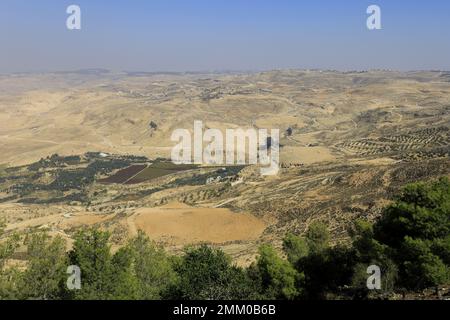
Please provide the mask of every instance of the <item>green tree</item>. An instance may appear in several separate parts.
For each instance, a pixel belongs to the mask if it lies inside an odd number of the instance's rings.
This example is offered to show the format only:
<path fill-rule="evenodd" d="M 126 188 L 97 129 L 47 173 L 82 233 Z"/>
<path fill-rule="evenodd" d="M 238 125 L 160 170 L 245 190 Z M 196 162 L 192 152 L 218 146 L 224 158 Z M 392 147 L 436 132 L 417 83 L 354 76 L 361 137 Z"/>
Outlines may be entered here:
<path fill-rule="evenodd" d="M 300 258 L 296 264 L 297 271 L 304 273 L 304 279 L 301 284 L 303 291 L 303 298 L 310 299 L 325 299 L 328 293 L 334 293 L 339 292 L 340 288 L 350 283 L 353 271 L 355 260 L 355 253 L 353 247 L 341 246 L 331 247 L 329 242 L 330 236 L 326 226 L 321 223 L 312 223 L 305 234 L 305 239 L 308 249 L 308 255 Z"/>
<path fill-rule="evenodd" d="M 174 285 L 177 276 L 173 268 L 171 260 L 166 254 L 164 250 L 156 247 L 142 231 L 139 231 L 138 235 L 130 241 L 127 247 L 132 254 L 133 258 L 134 273 L 138 281 L 139 299 L 152 300 L 162 299 L 160 298 L 167 293 L 169 287 Z"/>
<path fill-rule="evenodd" d="M 0 243 L 0 272 L 4 267 L 6 262 L 15 252 L 19 246 L 20 238 L 17 234 L 13 234 L 13 235 L 7 238 L 4 242 Z M 4 220 L 0 220 L 0 237 L 4 236 L 5 230 L 4 232 L 5 228 L 6 225 Z"/>
<path fill-rule="evenodd" d="M 16 251 L 19 246 L 20 238 L 16 233 L 11 236 L 6 238 L 6 240 L 0 243 L 0 299 L 17 299 L 19 296 L 19 289 L 18 287 L 20 280 L 21 273 L 17 268 L 13 267 L 6 267 L 7 260 L 11 258 Z M 5 223 L 4 220 L 0 220 L 0 239 L 4 234 Z"/>
<path fill-rule="evenodd" d="M 259 250 L 259 256 L 255 264 L 249 270 L 253 281 L 260 282 L 258 287 L 262 289 L 261 295 L 268 299 L 295 299 L 299 294 L 299 284 L 302 280 L 303 274 L 299 273 L 288 261 L 284 260 L 278 256 L 274 248 L 269 245 L 262 245 Z"/>
<path fill-rule="evenodd" d="M 373 224 L 369 222 L 361 220 L 356 220 L 353 226 L 350 230 L 350 235 L 352 239 L 354 247 L 356 251 L 357 259 L 360 261 L 368 263 L 372 261 L 382 260 L 385 256 L 386 252 L 389 247 L 382 244 L 374 238 Z"/>
<path fill-rule="evenodd" d="M 309 252 L 308 246 L 304 238 L 299 237 L 290 233 L 283 239 L 283 250 L 287 256 L 288 260 L 292 265 L 296 265 L 299 261 L 301 259 L 307 256 Z"/>
<path fill-rule="evenodd" d="M 447 266 L 450 266 L 450 235 L 446 236 L 448 237 L 442 238 L 434 239 L 431 244 L 430 248 L 433 253 L 433 254 L 438 255 Z"/>
<path fill-rule="evenodd" d="M 21 281 L 22 273 L 17 267 L 10 267 L 0 271 L 0 300 L 16 300 L 22 297 L 20 285 Z"/>
<path fill-rule="evenodd" d="M 355 261 L 353 248 L 342 246 L 328 247 L 318 252 L 312 252 L 306 257 L 300 260 L 297 266 L 297 270 L 303 271 L 305 276 L 304 283 L 304 297 L 308 299 L 325 299 L 328 293 L 332 293 L 336 294 L 342 287 L 349 284 L 353 275 Z"/>
<path fill-rule="evenodd" d="M 202 245 L 203 246 L 192 248 L 187 248 L 184 256 L 175 262 L 175 270 L 178 275 L 177 283 L 171 287 L 168 294 L 168 298 L 175 299 L 179 299 L 194 300 L 198 299 L 203 300 L 219 300 L 242 299 L 251 298 L 252 292 L 246 273 L 240 268 L 231 264 L 231 259 L 221 250 Z"/>
<path fill-rule="evenodd" d="M 355 291 L 355 295 L 360 298 L 368 298 L 370 292 L 367 287 L 367 280 L 368 276 L 367 272 L 367 268 L 372 265 L 377 265 L 381 271 L 381 293 L 389 293 L 394 289 L 398 274 L 398 266 L 391 260 L 390 255 L 391 249 L 386 245 L 382 244 L 374 238 L 373 224 L 362 220 L 357 220 L 350 232 L 353 242 L 353 247 L 355 251 L 355 261 L 356 259 L 351 285 Z"/>
<path fill-rule="evenodd" d="M 407 236 L 404 240 L 400 249 L 396 256 L 399 260 L 404 274 L 403 283 L 409 288 L 418 289 L 447 283 L 450 279 L 450 269 L 448 265 L 446 265 L 438 255 L 433 254 L 432 249 L 432 241 L 412 238 Z"/>
<path fill-rule="evenodd" d="M 328 248 L 329 246 L 329 240 L 330 236 L 326 225 L 319 222 L 315 222 L 310 225 L 306 233 L 306 242 L 308 247 L 308 251 L 312 253 L 318 253 Z"/>
<path fill-rule="evenodd" d="M 404 240 L 406 236 L 417 239 L 434 239 L 447 237 L 450 233 L 450 182 L 448 178 L 443 178 L 437 181 L 429 183 L 416 183 L 406 186 L 393 204 L 387 208 L 381 218 L 376 224 L 374 228 L 376 239 L 394 248 L 399 248 Z"/>
<path fill-rule="evenodd" d="M 110 235 L 109 233 L 93 229 L 81 230 L 75 237 L 75 241 L 73 249 L 70 253 L 70 263 L 79 267 L 81 271 L 81 290 L 76 290 L 69 293 L 73 299 L 103 300 L 108 299 L 132 299 L 138 296 L 137 287 L 138 289 L 137 280 L 132 268 L 133 256 L 132 252 L 126 248 L 120 250 L 113 256 L 108 242 Z"/>
<path fill-rule="evenodd" d="M 128 247 L 123 247 L 116 252 L 112 257 L 111 266 L 112 272 L 110 276 L 111 288 L 111 299 L 120 300 L 127 300 L 140 299 L 142 298 L 139 293 L 139 281 L 136 275 L 134 267 L 134 254 Z"/>
<path fill-rule="evenodd" d="M 61 291 L 65 283 L 68 260 L 66 254 L 66 242 L 59 236 L 52 239 L 45 233 L 31 234 L 27 242 L 27 247 L 28 265 L 21 279 L 21 284 L 20 291 L 23 298 L 28 299 L 41 299 L 45 300 L 52 299 L 57 299 L 61 297 Z"/>
<path fill-rule="evenodd" d="M 399 267 L 399 278 L 400 284 L 412 289 L 416 289 L 443 284 L 450 281 L 449 255 L 450 251 L 449 237 L 450 231 L 450 182 L 448 178 L 442 178 L 437 181 L 416 183 L 406 186 L 393 204 L 387 208 L 381 218 L 374 226 L 374 239 L 390 247 L 390 255 Z"/>
<path fill-rule="evenodd" d="M 78 266 L 81 271 L 81 281 L 82 289 L 78 291 L 72 291 L 74 299 L 104 299 L 111 298 L 112 288 L 113 284 L 111 282 L 112 266 L 110 248 L 108 244 L 109 237 L 109 233 L 91 229 L 78 232 L 75 236 L 75 240 L 73 248 L 69 255 L 70 259 L 70 264 Z"/>

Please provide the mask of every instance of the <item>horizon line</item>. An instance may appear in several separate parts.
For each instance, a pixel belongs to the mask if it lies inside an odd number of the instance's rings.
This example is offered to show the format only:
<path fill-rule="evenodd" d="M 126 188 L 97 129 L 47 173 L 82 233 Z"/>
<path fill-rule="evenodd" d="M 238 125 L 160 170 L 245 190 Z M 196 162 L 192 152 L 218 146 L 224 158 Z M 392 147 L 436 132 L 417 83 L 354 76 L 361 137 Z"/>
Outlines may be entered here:
<path fill-rule="evenodd" d="M 170 74 L 174 75 L 205 74 L 238 74 L 261 73 L 287 71 L 320 72 L 349 73 L 380 72 L 412 73 L 417 72 L 450 72 L 450 70 L 442 69 L 413 69 L 405 70 L 386 68 L 360 69 L 343 69 L 321 68 L 284 68 L 262 69 L 257 70 L 253 69 L 246 70 L 242 69 L 226 69 L 204 70 L 181 70 L 177 71 L 163 70 L 156 70 L 152 71 L 144 70 L 118 70 L 103 68 L 79 68 L 81 69 L 63 70 L 17 71 L 9 72 L 4 72 L 0 71 L 0 75 L 11 75 L 34 74 L 73 74 L 96 75 L 106 74 L 147 75 Z"/>

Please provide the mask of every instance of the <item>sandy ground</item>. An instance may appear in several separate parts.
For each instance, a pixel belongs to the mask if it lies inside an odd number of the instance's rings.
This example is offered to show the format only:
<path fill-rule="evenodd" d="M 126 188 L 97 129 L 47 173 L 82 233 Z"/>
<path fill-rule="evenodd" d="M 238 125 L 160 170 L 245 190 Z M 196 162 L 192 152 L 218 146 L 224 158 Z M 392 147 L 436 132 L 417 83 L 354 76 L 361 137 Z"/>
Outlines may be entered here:
<path fill-rule="evenodd" d="M 163 242 L 172 245 L 179 245 L 192 244 L 204 242 L 215 243 L 222 243 L 232 241 L 245 241 L 257 239 L 261 234 L 265 228 L 265 224 L 260 220 L 250 214 L 242 213 L 234 213 L 228 209 L 220 208 L 196 208 L 176 203 L 161 207 L 153 208 L 142 208 L 137 210 L 136 214 L 132 217 L 132 221 L 135 225 L 137 230 L 143 230 L 149 237 L 157 242 Z"/>
<path fill-rule="evenodd" d="M 5 218 L 8 222 L 5 229 L 7 231 L 21 231 L 32 228 L 45 229 L 49 229 L 56 232 L 62 232 L 67 229 L 90 226 L 107 221 L 116 215 L 103 215 L 91 212 L 84 211 L 82 208 L 61 206 L 49 209 L 47 214 L 45 214 L 44 210 L 38 210 L 35 205 L 1 204 L 0 209 L 1 213 L 0 218 Z M 11 215 L 16 215 L 19 219 L 11 219 Z"/>
<path fill-rule="evenodd" d="M 336 158 L 327 147 L 293 147 L 290 146 L 283 148 L 280 161 L 287 163 L 296 163 L 311 164 L 321 162 L 332 161 L 336 159 Z"/>

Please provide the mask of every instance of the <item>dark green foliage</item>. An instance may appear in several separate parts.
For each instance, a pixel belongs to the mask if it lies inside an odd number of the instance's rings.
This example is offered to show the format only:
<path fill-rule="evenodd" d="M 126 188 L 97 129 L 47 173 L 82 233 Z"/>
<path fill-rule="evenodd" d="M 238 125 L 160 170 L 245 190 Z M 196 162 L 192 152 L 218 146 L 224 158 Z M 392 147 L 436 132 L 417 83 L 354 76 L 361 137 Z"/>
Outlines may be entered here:
<path fill-rule="evenodd" d="M 5 241 L 0 243 L 0 299 L 15 299 L 19 298 L 19 292 L 17 280 L 21 275 L 20 271 L 15 268 L 9 268 L 5 269 L 5 265 L 7 260 L 12 256 L 18 247 L 20 239 L 18 235 L 13 235 Z M 0 236 L 3 236 L 5 224 L 3 220 L 0 220 Z"/>
<path fill-rule="evenodd" d="M 93 229 L 90 229 L 77 234 L 73 250 L 69 254 L 71 264 L 80 267 L 81 271 L 82 286 L 81 290 L 71 292 L 74 299 L 136 299 L 141 298 L 139 291 L 140 284 L 135 272 L 134 265 L 136 253 L 129 246 L 121 249 L 112 255 L 108 241 L 110 236 L 108 232 L 104 232 Z"/>
<path fill-rule="evenodd" d="M 321 223 L 313 223 L 308 229 L 306 235 L 306 242 L 310 252 L 313 253 L 317 253 L 322 251 L 329 246 L 329 239 L 330 238 L 329 233 L 327 229 L 327 226 Z"/>
<path fill-rule="evenodd" d="M 65 247 L 66 243 L 62 238 L 58 237 L 51 240 L 48 235 L 44 233 L 34 234 L 27 240 L 27 254 L 29 262 L 28 267 L 21 277 L 20 286 L 20 294 L 28 299 L 37 299 L 41 300 L 55 299 L 59 299 L 65 283 L 66 277 L 66 271 L 68 263 Z"/>
<path fill-rule="evenodd" d="M 444 238 L 434 239 L 434 240 L 431 244 L 430 248 L 432 253 L 439 256 L 442 261 L 447 265 L 450 266 L 450 235 L 448 235 L 448 236 Z"/>
<path fill-rule="evenodd" d="M 22 276 L 22 272 L 18 268 L 14 267 L 10 267 L 5 270 L 0 270 L 0 300 L 12 300 L 23 299 L 23 294 L 21 294 L 20 281 Z"/>
<path fill-rule="evenodd" d="M 293 265 L 297 264 L 299 260 L 307 256 L 309 252 L 308 246 L 305 239 L 299 237 L 289 233 L 283 240 L 283 250 L 286 254 L 289 262 Z"/>
<path fill-rule="evenodd" d="M 429 183 L 417 183 L 406 186 L 394 204 L 386 209 L 384 215 L 374 226 L 374 239 L 390 247 L 390 255 L 399 267 L 400 284 L 412 289 L 419 289 L 445 283 L 450 281 L 449 249 L 450 221 L 450 182 L 448 178 L 443 178 L 437 181 Z"/>
<path fill-rule="evenodd" d="M 28 166 L 28 170 L 33 171 L 39 171 L 40 169 L 51 168 L 60 167 L 64 167 L 67 165 L 71 165 L 80 163 L 81 159 L 81 157 L 77 156 L 72 156 L 64 157 L 60 156 L 57 154 L 53 154 L 53 155 L 46 158 L 41 158 L 39 161 L 32 164 Z"/>
<path fill-rule="evenodd" d="M 354 225 L 352 230 L 351 228 L 350 233 L 353 240 L 353 246 L 356 251 L 358 261 L 367 263 L 372 262 L 378 262 L 382 261 L 386 258 L 386 254 L 389 248 L 388 246 L 382 244 L 374 238 L 373 226 L 371 223 L 361 220 L 357 220 Z"/>
<path fill-rule="evenodd" d="M 367 263 L 361 262 L 356 264 L 353 269 L 353 274 L 350 285 L 350 296 L 354 299 L 367 299 L 381 297 L 384 295 L 387 296 L 392 293 L 395 288 L 398 273 L 396 264 L 391 259 L 387 259 L 380 262 L 378 261 L 374 261 Z M 381 275 L 381 290 L 369 290 L 367 287 L 367 282 L 369 275 L 367 271 L 368 267 L 374 265 L 380 267 Z"/>
<path fill-rule="evenodd" d="M 401 276 L 402 284 L 409 288 L 415 289 L 419 289 L 446 283 L 446 282 L 450 280 L 450 268 L 448 264 L 446 265 L 440 257 L 440 253 L 436 254 L 433 253 L 431 248 L 433 241 L 412 238 L 407 236 L 395 256 L 401 268 Z"/>
<path fill-rule="evenodd" d="M 6 191 L 14 196 L 21 198 L 19 202 L 26 203 L 46 204 L 71 201 L 84 202 L 88 202 L 88 193 L 85 189 L 92 184 L 98 176 L 108 174 L 115 170 L 128 167 L 132 164 L 137 163 L 147 162 L 147 158 L 143 157 L 123 156 L 109 156 L 98 153 L 88 153 L 83 158 L 79 156 L 68 156 L 64 157 L 56 154 L 41 160 L 28 166 L 11 168 L 10 172 L 0 179 L 0 183 L 7 182 L 13 182 L 13 184 L 8 183 Z M 50 193 L 49 197 L 41 198 L 35 193 L 39 191 L 46 191 Z M 53 179 L 48 184 L 42 183 L 41 178 L 44 176 L 49 176 Z"/>
<path fill-rule="evenodd" d="M 205 245 L 195 248 L 188 248 L 185 255 L 175 263 L 175 270 L 178 275 L 177 283 L 170 288 L 169 298 L 178 299 L 193 300 L 204 299 L 209 300 L 213 299 L 220 300 L 243 299 L 251 298 L 252 292 L 251 287 L 248 286 L 249 282 L 245 273 L 242 269 L 231 264 L 231 260 L 223 251 L 211 248 Z"/>
<path fill-rule="evenodd" d="M 153 121 L 151 121 L 149 125 L 150 129 L 156 130 L 158 127 L 158 125 Z"/>
<path fill-rule="evenodd" d="M 81 190 L 92 183 L 97 175 L 110 173 L 114 170 L 124 168 L 130 165 L 130 161 L 119 159 L 114 159 L 110 160 L 96 160 L 88 164 L 87 168 L 82 168 L 70 170 L 57 170 L 56 178 L 50 185 L 46 186 L 46 189 L 51 190 L 68 191 L 74 189 Z"/>
<path fill-rule="evenodd" d="M 256 263 L 250 267 L 249 273 L 260 289 L 260 293 L 263 298 L 270 299 L 295 299 L 299 294 L 299 290 L 298 285 L 304 276 L 297 272 L 293 266 L 287 261 L 280 258 L 272 246 L 264 245 L 259 248 L 259 256 Z"/>
<path fill-rule="evenodd" d="M 134 265 L 134 260 L 135 256 L 133 251 L 126 247 L 118 250 L 112 257 L 111 265 L 112 273 L 110 277 L 111 295 L 107 298 L 111 299 L 120 300 L 141 299 L 142 298 L 139 293 L 139 280 L 136 276 Z"/>
<path fill-rule="evenodd" d="M 11 256 L 15 251 L 18 247 L 20 238 L 17 234 L 14 234 L 14 235 L 8 238 L 5 242 L 1 242 L 0 245 L 0 271 L 2 270 L 7 259 L 11 257 Z M 4 220 L 0 220 L 0 236 L 2 236 L 4 232 L 5 224 Z"/>
<path fill-rule="evenodd" d="M 153 300 L 161 299 L 163 295 L 167 294 L 169 287 L 173 286 L 177 279 L 177 275 L 173 269 L 173 266 L 171 260 L 166 254 L 163 249 L 157 248 L 141 230 L 137 236 L 137 237 L 131 240 L 127 247 L 132 254 L 133 258 L 134 273 L 137 279 L 137 288 L 140 299 Z"/>
<path fill-rule="evenodd" d="M 354 273 L 351 284 L 356 291 L 355 294 L 360 298 L 367 298 L 369 294 L 369 290 L 367 288 L 367 268 L 372 265 L 376 265 L 380 267 L 382 277 L 381 278 L 381 292 L 386 293 L 391 292 L 394 288 L 398 273 L 397 266 L 390 257 L 391 249 L 386 245 L 382 244 L 374 238 L 373 225 L 365 221 L 357 220 L 350 233 L 353 240 L 353 245 L 355 256 L 356 264 L 354 268 Z"/>
<path fill-rule="evenodd" d="M 108 233 L 92 229 L 79 232 L 75 237 L 75 241 L 73 249 L 69 254 L 71 265 L 76 265 L 81 269 L 82 289 L 73 293 L 75 299 L 107 299 L 111 297 L 113 284 L 111 279 L 116 271 L 112 269 L 112 257 L 110 251 L 110 247 L 108 243 L 109 237 Z"/>
<path fill-rule="evenodd" d="M 215 299 L 219 300 L 240 299 L 314 299 L 339 298 L 364 299 L 389 297 L 390 292 L 405 288 L 413 290 L 450 283 L 450 181 L 445 178 L 434 182 L 408 185 L 393 204 L 384 210 L 382 217 L 374 224 L 358 220 L 350 231 L 352 242 L 347 245 L 331 245 L 327 227 L 319 223 L 312 223 L 303 237 L 289 234 L 283 239 L 283 249 L 287 259 L 280 257 L 275 249 L 268 245 L 261 245 L 256 261 L 248 269 L 237 267 L 223 251 L 205 245 L 187 248 L 183 256 L 169 256 L 154 244 L 141 232 L 125 246 L 114 253 L 110 252 L 109 233 L 93 229 L 81 231 L 76 236 L 72 251 L 66 254 L 64 241 L 59 237 L 52 239 L 44 234 L 33 234 L 25 238 L 27 265 L 22 269 L 7 264 L 15 254 L 21 238 L 13 234 L 0 242 L 0 299 Z M 69 265 L 75 265 L 81 268 L 81 290 L 67 290 L 66 285 L 67 277 L 66 270 Z M 374 265 L 381 268 L 381 290 L 367 290 L 368 267 Z M 3 232 L 3 226 L 0 222 L 0 237 Z"/>
<path fill-rule="evenodd" d="M 56 178 L 52 183 L 47 186 L 40 187 L 43 189 L 64 191 L 68 191 L 72 189 L 80 190 L 82 189 L 94 181 L 95 176 L 95 172 L 91 171 L 81 168 L 82 169 L 66 170 L 59 170 L 56 174 Z"/>
<path fill-rule="evenodd" d="M 425 183 L 417 183 L 409 185 L 405 188 L 394 204 L 387 208 L 382 218 L 375 226 L 375 237 L 387 245 L 398 248 L 401 244 L 406 236 L 421 239 L 429 239 L 444 238 L 450 234 L 450 182 L 448 178 L 443 178 L 435 182 L 427 184 Z"/>
<path fill-rule="evenodd" d="M 303 271 L 305 275 L 304 285 L 305 293 L 305 297 L 309 299 L 322 299 L 326 297 L 326 293 L 335 292 L 341 287 L 349 283 L 353 273 L 353 268 L 355 261 L 355 254 L 353 249 L 341 246 L 330 247 L 329 242 L 329 234 L 325 225 L 318 223 L 311 225 L 306 234 L 306 242 L 308 246 L 309 254 L 298 261 L 297 265 L 297 269 Z"/>

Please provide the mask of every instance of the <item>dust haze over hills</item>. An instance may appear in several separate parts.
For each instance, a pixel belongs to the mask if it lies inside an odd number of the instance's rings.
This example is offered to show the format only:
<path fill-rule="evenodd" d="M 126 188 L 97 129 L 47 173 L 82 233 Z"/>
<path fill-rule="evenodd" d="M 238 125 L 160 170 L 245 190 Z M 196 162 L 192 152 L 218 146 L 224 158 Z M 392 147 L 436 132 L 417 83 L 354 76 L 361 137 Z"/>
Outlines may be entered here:
<path fill-rule="evenodd" d="M 76 229 L 90 224 L 112 231 L 115 244 L 119 246 L 138 229 L 143 229 L 156 241 L 175 251 L 190 243 L 207 242 L 220 246 L 243 265 L 253 260 L 258 244 L 268 241 L 279 247 L 282 236 L 289 231 L 301 233 L 314 221 L 324 221 L 330 226 L 335 242 L 346 241 L 346 228 L 358 216 L 373 220 L 399 188 L 409 182 L 449 175 L 450 133 L 450 71 L 408 72 L 380 71 L 350 72 L 290 70 L 255 73 L 117 73 L 94 69 L 78 72 L 0 75 L 0 188 L 0 213 L 7 221 L 7 231 L 45 228 L 70 239 Z M 283 167 L 276 177 L 261 177 L 256 167 L 234 168 L 195 167 L 177 171 L 155 159 L 169 157 L 174 143 L 170 141 L 171 133 L 178 128 L 192 129 L 195 120 L 202 120 L 206 128 L 275 128 L 281 131 L 280 161 Z"/>

